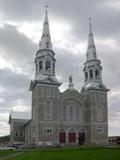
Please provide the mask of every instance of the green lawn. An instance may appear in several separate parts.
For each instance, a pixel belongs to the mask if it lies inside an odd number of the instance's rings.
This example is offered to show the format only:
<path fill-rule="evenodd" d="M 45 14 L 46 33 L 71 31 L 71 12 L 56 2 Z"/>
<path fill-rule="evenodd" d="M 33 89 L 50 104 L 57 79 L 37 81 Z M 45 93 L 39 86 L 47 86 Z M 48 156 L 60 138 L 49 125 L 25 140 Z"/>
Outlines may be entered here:
<path fill-rule="evenodd" d="M 7 151 L 3 150 L 5 151 L 0 151 L 0 157 L 7 156 L 7 155 L 15 153 L 15 151 Z"/>
<path fill-rule="evenodd" d="M 40 150 L 33 150 L 24 152 L 24 153 L 13 158 L 9 158 L 9 160 L 120 160 L 120 149 L 108 148 L 84 148 L 80 149 L 58 149 Z"/>

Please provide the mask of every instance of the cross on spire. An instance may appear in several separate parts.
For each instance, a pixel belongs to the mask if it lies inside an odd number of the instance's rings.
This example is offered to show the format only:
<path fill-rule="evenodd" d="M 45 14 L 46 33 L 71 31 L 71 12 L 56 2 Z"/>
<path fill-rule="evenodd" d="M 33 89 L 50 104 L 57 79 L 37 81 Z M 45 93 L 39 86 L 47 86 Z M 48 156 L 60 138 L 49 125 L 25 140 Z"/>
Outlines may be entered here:
<path fill-rule="evenodd" d="M 46 3 L 45 7 L 47 11 L 48 8 L 48 5 Z"/>
<path fill-rule="evenodd" d="M 48 4 L 47 0 L 45 0 L 45 9 L 47 13 L 48 8 Z"/>
<path fill-rule="evenodd" d="M 93 18 L 89 17 L 89 23 L 91 23 L 92 19 Z"/>
<path fill-rule="evenodd" d="M 92 31 L 92 24 L 91 21 L 92 23 L 92 18 L 89 18 L 89 34 L 93 34 Z"/>

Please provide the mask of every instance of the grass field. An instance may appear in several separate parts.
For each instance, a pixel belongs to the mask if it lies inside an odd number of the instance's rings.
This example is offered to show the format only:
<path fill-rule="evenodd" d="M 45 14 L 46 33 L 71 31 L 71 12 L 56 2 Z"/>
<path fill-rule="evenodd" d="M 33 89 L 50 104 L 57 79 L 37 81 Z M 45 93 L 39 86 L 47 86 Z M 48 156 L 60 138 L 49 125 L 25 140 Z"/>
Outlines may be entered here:
<path fill-rule="evenodd" d="M 15 153 L 15 151 L 0 151 L 0 157 L 7 156 L 7 155 Z"/>
<path fill-rule="evenodd" d="M 83 148 L 81 149 L 58 149 L 40 150 L 35 150 L 27 151 L 20 155 L 16 156 L 17 157 L 6 159 L 9 160 L 120 160 L 120 149 L 108 148 Z"/>

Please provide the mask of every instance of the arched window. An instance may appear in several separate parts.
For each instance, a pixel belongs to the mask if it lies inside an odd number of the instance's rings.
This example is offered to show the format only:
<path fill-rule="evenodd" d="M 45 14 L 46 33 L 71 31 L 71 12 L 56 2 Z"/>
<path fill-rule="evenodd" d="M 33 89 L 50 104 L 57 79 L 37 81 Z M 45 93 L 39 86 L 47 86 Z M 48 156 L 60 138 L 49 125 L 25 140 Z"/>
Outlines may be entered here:
<path fill-rule="evenodd" d="M 79 108 L 81 107 L 77 106 L 76 107 L 76 121 L 79 121 L 80 117 L 80 109 Z"/>
<path fill-rule="evenodd" d="M 73 106 L 70 106 L 69 118 L 71 122 L 73 119 Z"/>
<path fill-rule="evenodd" d="M 51 110 L 51 105 L 49 101 L 48 100 L 45 104 L 45 113 L 50 114 Z"/>
<path fill-rule="evenodd" d="M 67 111 L 67 108 L 64 104 L 63 109 L 63 120 L 66 121 L 67 119 L 67 113 L 66 115 Z"/>
<path fill-rule="evenodd" d="M 95 76 L 97 80 L 99 77 L 99 71 L 97 70 L 95 70 Z"/>
<path fill-rule="evenodd" d="M 46 101 L 44 105 L 44 116 L 45 120 L 51 120 L 52 118 L 52 106 L 50 101 Z"/>
<path fill-rule="evenodd" d="M 85 73 L 85 83 L 87 81 L 88 77 L 88 73 L 86 71 Z"/>
<path fill-rule="evenodd" d="M 89 71 L 90 79 L 94 78 L 93 77 L 93 70 L 91 70 Z"/>
<path fill-rule="evenodd" d="M 20 136 L 23 137 L 23 131 L 20 131 Z"/>
<path fill-rule="evenodd" d="M 46 61 L 46 67 L 45 65 L 46 69 L 46 70 L 50 69 L 51 66 L 50 61 Z"/>
<path fill-rule="evenodd" d="M 104 109 L 102 105 L 98 105 L 97 114 L 96 112 L 97 116 L 96 114 L 97 118 L 97 121 L 103 121 L 104 119 Z"/>
<path fill-rule="evenodd" d="M 43 67 L 43 61 L 40 61 L 39 64 L 39 69 L 40 71 Z"/>
<path fill-rule="evenodd" d="M 75 99 L 74 99 L 70 98 L 72 99 L 67 99 L 64 101 L 62 106 L 61 109 L 62 114 L 61 119 L 64 121 L 73 121 L 74 122 L 79 121 L 83 121 L 83 111 L 81 103 Z"/>
<path fill-rule="evenodd" d="M 17 130 L 16 132 L 16 137 L 20 136 L 19 135 L 19 132 Z"/>

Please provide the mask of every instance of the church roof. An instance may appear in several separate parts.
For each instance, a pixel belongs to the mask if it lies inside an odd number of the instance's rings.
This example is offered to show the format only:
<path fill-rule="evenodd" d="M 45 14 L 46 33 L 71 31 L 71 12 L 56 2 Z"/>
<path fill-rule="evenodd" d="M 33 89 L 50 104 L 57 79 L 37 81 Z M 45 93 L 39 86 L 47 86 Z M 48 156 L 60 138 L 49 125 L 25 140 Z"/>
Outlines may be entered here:
<path fill-rule="evenodd" d="M 31 118 L 31 112 L 11 112 L 10 117 L 10 119 L 15 119 L 26 120 L 30 120 Z"/>
<path fill-rule="evenodd" d="M 74 89 L 69 89 L 65 90 L 62 94 L 61 92 L 61 98 L 62 102 L 69 99 L 72 99 L 76 101 L 76 100 L 80 102 L 82 105 L 83 107 L 84 105 L 84 103 L 83 98 L 81 94 L 78 90 Z"/>
<path fill-rule="evenodd" d="M 79 93 L 79 91 L 73 88 L 74 89 L 67 88 L 69 89 L 66 89 L 63 93 L 71 92 L 72 93 Z"/>
<path fill-rule="evenodd" d="M 67 89 L 63 92 L 61 94 L 63 98 L 71 98 L 78 97 L 78 99 L 82 99 L 81 93 L 77 90 L 75 89 L 68 89 L 70 88 Z"/>

